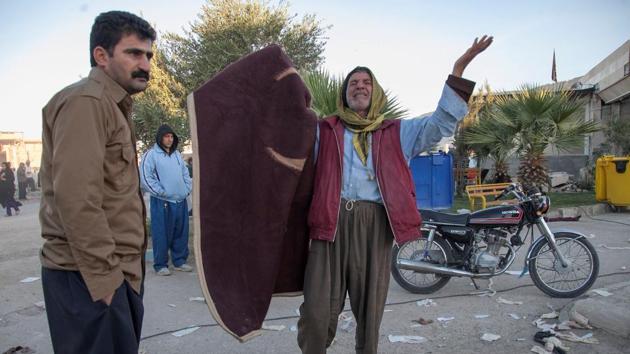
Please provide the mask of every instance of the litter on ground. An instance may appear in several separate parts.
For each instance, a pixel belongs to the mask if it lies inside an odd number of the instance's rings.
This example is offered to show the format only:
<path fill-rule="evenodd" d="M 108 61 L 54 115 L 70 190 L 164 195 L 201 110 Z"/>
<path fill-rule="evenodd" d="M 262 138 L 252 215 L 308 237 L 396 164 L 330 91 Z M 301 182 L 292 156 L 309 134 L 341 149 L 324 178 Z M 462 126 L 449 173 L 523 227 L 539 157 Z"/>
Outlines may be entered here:
<path fill-rule="evenodd" d="M 569 341 L 574 342 L 588 344 L 599 344 L 599 340 L 597 338 L 593 337 L 593 333 L 587 333 L 586 335 L 580 336 L 579 336 L 572 332 L 559 332 L 555 334 L 558 338 Z"/>
<path fill-rule="evenodd" d="M 195 326 L 193 327 L 189 327 L 185 329 L 181 330 L 171 333 L 173 336 L 177 337 L 181 337 L 189 334 L 194 332 L 200 328 L 199 326 Z"/>
<path fill-rule="evenodd" d="M 419 344 L 427 342 L 426 338 L 421 336 L 401 335 L 389 335 L 388 338 L 391 343 L 404 343 L 415 344 Z"/>
<path fill-rule="evenodd" d="M 609 292 L 605 289 L 594 289 L 590 291 L 592 292 L 603 297 L 607 297 L 613 295 L 613 294 Z"/>
<path fill-rule="evenodd" d="M 497 302 L 504 304 L 515 305 L 522 305 L 523 303 L 522 301 L 508 300 L 501 297 L 500 296 L 497 300 Z"/>
<path fill-rule="evenodd" d="M 201 302 L 205 302 L 205 298 L 201 297 L 191 297 L 190 296 L 189 301 L 193 302 L 194 301 Z"/>
<path fill-rule="evenodd" d="M 433 320 L 429 319 L 425 319 L 421 317 L 417 320 L 412 320 L 412 322 L 414 322 L 420 325 L 427 325 L 433 323 Z"/>
<path fill-rule="evenodd" d="M 417 306 L 425 306 L 423 307 L 437 306 L 437 303 L 435 302 L 431 299 L 425 299 L 416 302 Z"/>
<path fill-rule="evenodd" d="M 474 316 L 476 319 L 482 319 L 487 318 L 490 316 L 486 314 L 479 314 Z"/>
<path fill-rule="evenodd" d="M 440 322 L 447 322 L 455 319 L 455 317 L 439 317 L 436 319 Z"/>
<path fill-rule="evenodd" d="M 28 277 L 21 280 L 20 279 L 20 283 L 29 283 L 34 282 L 40 279 L 40 277 Z"/>
<path fill-rule="evenodd" d="M 539 354 L 550 354 L 552 353 L 539 346 L 535 345 L 529 350 L 532 352 Z"/>
<path fill-rule="evenodd" d="M 540 317 L 540 318 L 545 319 L 554 319 L 559 317 L 559 316 L 558 312 L 554 311 L 551 311 L 553 312 L 542 314 Z"/>
<path fill-rule="evenodd" d="M 263 323 L 261 328 L 264 330 L 277 331 L 281 331 L 285 329 L 287 327 L 283 325 L 268 325 L 264 323 Z"/>
<path fill-rule="evenodd" d="M 495 341 L 501 338 L 501 336 L 496 334 L 488 333 L 484 333 L 481 338 L 481 340 L 487 341 L 490 342 Z"/>

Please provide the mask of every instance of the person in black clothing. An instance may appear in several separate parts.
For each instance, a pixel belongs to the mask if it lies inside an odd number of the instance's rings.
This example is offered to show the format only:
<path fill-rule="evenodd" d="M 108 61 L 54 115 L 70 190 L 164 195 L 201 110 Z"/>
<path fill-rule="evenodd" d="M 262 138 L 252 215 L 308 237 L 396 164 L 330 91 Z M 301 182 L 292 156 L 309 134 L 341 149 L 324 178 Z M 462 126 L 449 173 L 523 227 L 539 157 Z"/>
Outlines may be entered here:
<path fill-rule="evenodd" d="M 14 199 L 15 189 L 15 175 L 10 166 L 10 162 L 2 162 L 2 169 L 0 172 L 0 203 L 4 209 L 6 208 L 6 216 L 12 216 L 12 212 L 11 209 L 15 209 L 16 215 L 20 212 L 19 206 L 23 205 Z"/>

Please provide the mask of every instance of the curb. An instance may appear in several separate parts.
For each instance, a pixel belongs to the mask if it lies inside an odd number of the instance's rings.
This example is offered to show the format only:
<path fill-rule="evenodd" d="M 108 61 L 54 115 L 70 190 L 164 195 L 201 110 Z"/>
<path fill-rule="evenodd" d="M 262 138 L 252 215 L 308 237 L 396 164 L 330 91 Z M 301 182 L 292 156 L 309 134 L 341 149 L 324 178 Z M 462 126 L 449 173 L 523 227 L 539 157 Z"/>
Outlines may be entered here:
<path fill-rule="evenodd" d="M 597 204 L 589 205 L 573 207 L 568 207 L 553 209 L 545 215 L 548 217 L 576 217 L 584 215 L 591 216 L 599 215 L 607 213 L 613 212 L 612 208 L 608 204 L 604 203 L 599 203 Z"/>

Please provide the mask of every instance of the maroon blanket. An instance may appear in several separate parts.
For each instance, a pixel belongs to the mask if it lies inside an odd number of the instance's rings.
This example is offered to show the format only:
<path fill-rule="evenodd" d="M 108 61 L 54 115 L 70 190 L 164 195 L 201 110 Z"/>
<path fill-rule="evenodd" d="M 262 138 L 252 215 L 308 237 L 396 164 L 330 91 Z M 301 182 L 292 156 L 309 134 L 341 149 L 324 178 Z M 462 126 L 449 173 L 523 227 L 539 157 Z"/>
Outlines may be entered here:
<path fill-rule="evenodd" d="M 306 218 L 312 190 L 313 165 L 309 159 L 312 154 L 316 127 L 316 115 L 309 110 L 310 95 L 302 80 L 292 68 L 292 63 L 279 46 L 274 45 L 244 57 L 227 67 L 189 96 L 188 103 L 194 154 L 194 178 L 193 207 L 196 260 L 203 292 L 214 318 L 222 327 L 241 341 L 245 341 L 258 333 L 268 309 L 273 294 L 299 295 L 302 289 L 308 245 L 308 236 Z"/>

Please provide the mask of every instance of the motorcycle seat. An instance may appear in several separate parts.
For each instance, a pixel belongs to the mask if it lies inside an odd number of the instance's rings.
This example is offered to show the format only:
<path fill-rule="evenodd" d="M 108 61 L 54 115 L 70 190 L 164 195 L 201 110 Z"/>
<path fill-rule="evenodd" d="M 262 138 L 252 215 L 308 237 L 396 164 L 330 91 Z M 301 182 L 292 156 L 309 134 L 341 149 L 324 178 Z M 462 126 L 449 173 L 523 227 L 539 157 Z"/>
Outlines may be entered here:
<path fill-rule="evenodd" d="M 420 212 L 424 221 L 439 224 L 446 224 L 451 225 L 466 226 L 470 217 L 470 213 L 462 214 L 456 214 L 444 213 L 431 210 L 419 209 L 419 213 Z"/>

